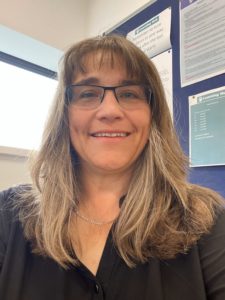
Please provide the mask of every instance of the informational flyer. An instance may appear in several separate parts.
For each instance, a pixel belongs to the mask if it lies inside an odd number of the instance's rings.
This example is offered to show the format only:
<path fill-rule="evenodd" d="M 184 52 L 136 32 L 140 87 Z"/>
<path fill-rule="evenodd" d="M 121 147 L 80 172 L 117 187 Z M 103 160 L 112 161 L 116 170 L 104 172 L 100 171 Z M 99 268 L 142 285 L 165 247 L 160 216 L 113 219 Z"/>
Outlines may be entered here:
<path fill-rule="evenodd" d="M 180 0 L 180 61 L 181 87 L 186 86 L 217 75 L 221 74 L 225 72 L 225 0 Z"/>
<path fill-rule="evenodd" d="M 170 36 L 171 28 L 171 8 L 169 7 L 158 15 L 152 18 L 140 26 L 133 30 L 127 34 L 127 38 L 130 40 L 146 53 L 150 58 L 171 48 Z"/>
<path fill-rule="evenodd" d="M 189 97 L 189 144 L 190 162 L 192 167 L 210 166 L 221 165 L 225 165 L 225 86 L 223 87 L 211 90 L 195 95 Z"/>
<path fill-rule="evenodd" d="M 173 92 L 172 88 L 173 84 L 172 77 L 172 49 L 169 50 L 164 52 L 152 58 L 151 60 L 155 65 L 159 73 L 165 91 L 167 102 L 171 113 L 172 119 L 173 117 Z"/>

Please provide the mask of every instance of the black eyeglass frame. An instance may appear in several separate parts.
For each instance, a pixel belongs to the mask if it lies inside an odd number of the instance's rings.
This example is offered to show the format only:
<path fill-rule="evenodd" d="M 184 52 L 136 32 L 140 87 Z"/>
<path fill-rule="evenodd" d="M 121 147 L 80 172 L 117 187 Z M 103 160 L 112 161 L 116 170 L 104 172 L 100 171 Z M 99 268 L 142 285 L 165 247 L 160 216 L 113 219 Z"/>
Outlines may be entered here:
<path fill-rule="evenodd" d="M 71 92 L 71 88 L 74 86 L 75 87 L 83 86 L 87 86 L 101 88 L 103 89 L 103 93 L 99 105 L 104 101 L 105 93 L 105 91 L 109 90 L 113 91 L 115 97 L 118 103 L 120 104 L 116 94 L 116 89 L 123 87 L 130 86 L 140 86 L 144 88 L 146 95 L 146 103 L 150 105 L 152 101 L 153 97 L 153 94 L 151 89 L 149 85 L 141 84 L 128 84 L 116 86 L 104 86 L 89 84 L 72 84 L 68 86 L 67 86 L 65 91 L 65 95 L 67 104 L 70 104 L 71 102 L 71 96 L 69 93 Z"/>

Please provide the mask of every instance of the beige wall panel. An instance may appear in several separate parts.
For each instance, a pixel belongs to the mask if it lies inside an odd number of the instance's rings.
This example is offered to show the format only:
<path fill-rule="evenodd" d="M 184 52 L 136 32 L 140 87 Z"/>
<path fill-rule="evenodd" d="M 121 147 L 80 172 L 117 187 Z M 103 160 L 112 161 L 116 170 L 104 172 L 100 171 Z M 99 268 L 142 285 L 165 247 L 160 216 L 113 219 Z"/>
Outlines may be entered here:
<path fill-rule="evenodd" d="M 28 170 L 27 159 L 23 157 L 19 157 L 15 156 L 7 155 L 0 154 L 0 190 L 2 190 L 12 186 L 24 183 L 26 183 L 30 182 L 30 179 Z"/>
<path fill-rule="evenodd" d="M 86 17 L 88 0 L 39 0 L 35 1 L 27 0 L 0 0 L 0 24 L 8 27 L 58 49 L 65 49 L 72 43 L 81 39 L 86 36 L 87 28 L 86 30 L 87 19 Z"/>

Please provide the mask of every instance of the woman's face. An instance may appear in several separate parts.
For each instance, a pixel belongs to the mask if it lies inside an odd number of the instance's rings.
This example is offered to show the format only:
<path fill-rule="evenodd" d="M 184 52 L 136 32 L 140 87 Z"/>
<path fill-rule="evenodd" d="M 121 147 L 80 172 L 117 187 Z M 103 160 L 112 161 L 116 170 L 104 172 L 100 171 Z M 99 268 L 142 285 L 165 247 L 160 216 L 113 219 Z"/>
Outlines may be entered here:
<path fill-rule="evenodd" d="M 135 109 L 130 110 L 122 108 L 115 98 L 113 91 L 109 90 L 105 92 L 103 102 L 97 108 L 86 110 L 76 106 L 75 104 L 70 104 L 68 111 L 69 126 L 71 142 L 75 150 L 79 157 L 82 170 L 90 170 L 100 173 L 109 173 L 130 172 L 134 163 L 142 151 L 148 140 L 151 121 L 151 114 L 149 105 L 145 102 L 140 106 Z M 107 64 L 103 64 L 100 69 L 96 63 L 98 59 L 98 55 L 89 55 L 85 61 L 86 72 L 77 74 L 72 84 L 78 84 L 86 82 L 90 84 L 106 86 L 117 86 L 121 85 L 126 81 L 130 79 L 125 67 L 120 59 L 115 63 L 113 68 Z"/>

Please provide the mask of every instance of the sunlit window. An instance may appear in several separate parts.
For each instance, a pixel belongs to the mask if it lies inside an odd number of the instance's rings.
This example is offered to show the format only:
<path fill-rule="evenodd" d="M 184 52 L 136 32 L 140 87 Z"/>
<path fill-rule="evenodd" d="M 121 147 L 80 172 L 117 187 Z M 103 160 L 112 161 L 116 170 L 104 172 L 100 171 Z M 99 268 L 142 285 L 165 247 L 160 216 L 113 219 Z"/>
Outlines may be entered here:
<path fill-rule="evenodd" d="M 27 149 L 37 149 L 40 143 L 42 133 L 47 114 L 56 89 L 57 81 L 53 79 L 22 69 L 0 61 L 0 146 L 4 146 Z"/>

